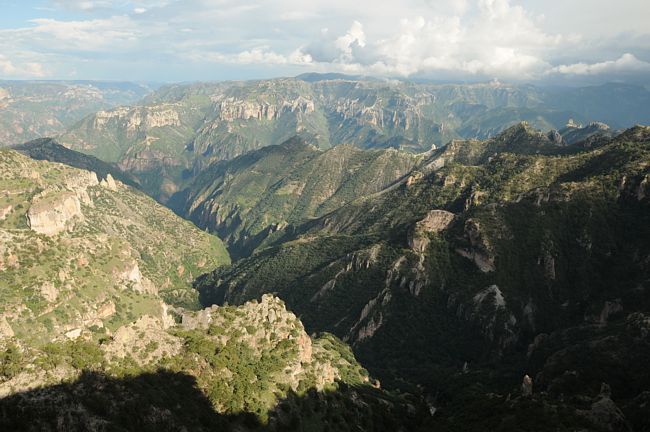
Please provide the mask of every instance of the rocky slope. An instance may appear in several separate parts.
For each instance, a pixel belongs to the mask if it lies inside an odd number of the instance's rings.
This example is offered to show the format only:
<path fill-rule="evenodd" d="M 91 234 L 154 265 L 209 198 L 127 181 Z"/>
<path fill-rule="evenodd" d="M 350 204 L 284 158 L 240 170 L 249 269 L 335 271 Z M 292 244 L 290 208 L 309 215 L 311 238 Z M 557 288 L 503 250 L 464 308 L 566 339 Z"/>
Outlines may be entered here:
<path fill-rule="evenodd" d="M 425 402 L 419 396 L 382 390 L 355 359 L 349 347 L 331 334 L 308 335 L 301 322 L 278 298 L 268 295 L 238 307 L 223 306 L 200 309 L 190 283 L 200 273 L 230 261 L 221 240 L 203 232 L 135 190 L 114 179 L 110 172 L 103 178 L 94 172 L 56 163 L 31 159 L 13 150 L 0 150 L 0 413 L 0 430 L 235 430 L 356 430 L 359 424 L 372 431 L 417 430 L 431 418 Z M 94 161 L 66 150 L 64 157 L 85 163 Z M 59 150 L 50 143 L 45 148 Z"/>
<path fill-rule="evenodd" d="M 140 84 L 123 83 L 46 81 L 0 81 L 0 147 L 22 143 L 29 140 L 62 133 L 82 118 L 101 109 L 106 109 L 134 103 L 152 90 Z"/>
<path fill-rule="evenodd" d="M 368 430 L 415 430 L 427 417 L 419 400 L 408 395 L 390 394 L 372 386 L 366 372 L 355 360 L 349 348 L 329 334 L 310 339 L 299 320 L 276 298 L 264 295 L 259 302 L 251 302 L 238 307 L 213 307 L 197 312 L 183 312 L 179 325 L 171 325 L 175 320 L 143 315 L 133 323 L 121 327 L 109 338 L 97 342 L 86 338 L 78 338 L 69 343 L 36 350 L 10 345 L 12 352 L 11 365 L 18 367 L 10 377 L 0 384 L 0 425 L 7 430 L 35 429 L 42 430 L 180 430 L 190 427 L 194 430 L 326 430 L 331 425 L 339 430 L 352 430 L 362 424 Z M 5 359 L 3 366 L 5 372 L 9 362 Z"/>
<path fill-rule="evenodd" d="M 424 384 L 434 402 L 437 425 L 444 430 L 484 430 L 487 423 L 505 430 L 629 430 L 644 430 L 647 421 L 642 414 L 650 383 L 650 374 L 639 368 L 650 347 L 647 325 L 650 309 L 649 226 L 650 127 L 634 127 L 617 137 L 570 144 L 521 124 L 488 141 L 457 141 L 431 154 L 396 186 L 353 202 L 290 231 L 276 233 L 269 248 L 203 278 L 199 283 L 203 304 L 240 303 L 270 291 L 281 297 L 302 319 L 308 330 L 329 330 L 351 344 L 365 366 L 392 385 Z M 533 394 L 519 386 L 527 373 L 532 379 Z M 544 417 L 544 428 L 529 422 Z"/>
<path fill-rule="evenodd" d="M 323 150 L 343 143 L 363 148 L 397 148 L 419 153 L 459 138 L 488 138 L 523 120 L 530 121 L 531 125 L 545 130 L 562 128 L 571 117 L 580 122 L 589 119 L 604 121 L 612 120 L 617 128 L 622 117 L 578 106 L 570 97 L 576 90 L 567 90 L 567 95 L 560 95 L 544 89 L 495 83 L 464 85 L 440 85 L 341 79 L 303 80 L 299 78 L 241 82 L 203 83 L 165 87 L 147 97 L 140 105 L 101 111 L 85 118 L 60 137 L 63 145 L 98 157 L 136 175 L 149 194 L 164 202 L 184 185 L 184 181 L 212 162 L 230 159 L 265 146 L 279 144 L 297 135 Z M 647 90 L 638 87 L 636 97 L 630 100 L 628 87 L 617 96 L 615 89 L 605 87 L 585 89 L 597 99 L 602 92 L 610 95 L 611 113 L 620 109 L 629 110 L 628 101 L 637 110 L 625 118 L 625 122 L 647 121 L 650 115 L 646 107 L 650 96 Z"/>
<path fill-rule="evenodd" d="M 0 275 L 2 336 L 13 336 L 27 343 L 36 345 L 86 334 L 93 335 L 109 334 L 125 323 L 144 313 L 160 316 L 167 307 L 164 303 L 197 307 L 196 294 L 190 287 L 195 276 L 215 266 L 229 262 L 228 254 L 219 239 L 200 231 L 141 193 L 114 179 L 110 173 L 103 179 L 94 172 L 72 168 L 61 164 L 34 160 L 12 150 L 0 150 Z"/>
<path fill-rule="evenodd" d="M 348 145 L 341 145 L 322 152 L 297 137 L 278 146 L 269 146 L 234 159 L 215 163 L 204 169 L 188 186 L 184 191 L 173 196 L 168 205 L 180 214 L 196 223 L 199 227 L 209 229 L 227 242 L 230 252 L 236 257 L 248 255 L 278 229 L 300 224 L 312 218 L 322 216 L 357 198 L 379 192 L 404 177 L 421 158 L 408 153 L 392 149 L 364 151 Z"/>

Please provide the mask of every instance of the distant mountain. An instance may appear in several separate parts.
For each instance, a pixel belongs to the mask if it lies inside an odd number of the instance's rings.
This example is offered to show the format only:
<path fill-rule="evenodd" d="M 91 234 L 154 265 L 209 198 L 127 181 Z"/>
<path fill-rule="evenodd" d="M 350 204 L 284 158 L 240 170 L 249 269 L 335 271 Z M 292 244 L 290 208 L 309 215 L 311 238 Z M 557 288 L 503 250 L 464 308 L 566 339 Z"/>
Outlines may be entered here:
<path fill-rule="evenodd" d="M 149 86 L 131 83 L 83 81 L 0 81 L 0 147 L 22 143 L 33 139 L 56 135 L 61 133 L 85 116 L 102 109 L 106 109 L 121 105 L 128 105 L 136 102 L 152 90 Z"/>
<path fill-rule="evenodd" d="M 297 76 L 294 78 L 304 81 L 311 82 L 326 81 L 335 80 L 358 81 L 381 81 L 375 78 L 366 76 L 358 75 L 351 75 L 339 73 L 305 73 Z"/>
<path fill-rule="evenodd" d="M 395 148 L 415 153 L 423 152 L 444 145 L 453 139 L 489 138 L 522 121 L 542 130 L 563 129 L 571 118 L 579 123 L 598 121 L 609 123 L 616 128 L 650 121 L 650 94 L 646 89 L 613 84 L 605 86 L 566 90 L 562 92 L 537 87 L 500 84 L 425 84 L 361 79 L 336 75 L 309 75 L 296 78 L 240 82 L 201 83 L 166 86 L 146 97 L 140 105 L 100 111 L 83 119 L 58 139 L 63 145 L 116 164 L 123 170 L 136 176 L 149 194 L 164 202 L 185 186 L 187 181 L 212 162 L 229 159 L 266 146 L 280 144 L 297 135 L 322 150 L 341 144 L 350 144 L 360 148 Z"/>
<path fill-rule="evenodd" d="M 198 284 L 203 304 L 239 304 L 268 292 L 276 293 L 302 319 L 308 331 L 330 331 L 352 345 L 356 355 L 369 370 L 391 386 L 423 385 L 437 408 L 434 425 L 442 430 L 484 430 L 485 424 L 502 424 L 508 416 L 508 430 L 526 430 L 531 419 L 544 419 L 545 429 L 625 430 L 625 423 L 637 431 L 648 425 L 642 413 L 650 376 L 643 365 L 650 352 L 650 128 L 637 126 L 615 137 L 587 137 L 587 141 L 567 144 L 560 135 L 539 132 L 522 123 L 487 141 L 456 141 L 427 155 L 400 183 L 381 192 L 354 200 L 327 214 L 286 230 L 280 229 L 266 245 L 251 256 L 203 277 Z M 521 386 L 524 375 L 532 377 L 532 386 Z"/>

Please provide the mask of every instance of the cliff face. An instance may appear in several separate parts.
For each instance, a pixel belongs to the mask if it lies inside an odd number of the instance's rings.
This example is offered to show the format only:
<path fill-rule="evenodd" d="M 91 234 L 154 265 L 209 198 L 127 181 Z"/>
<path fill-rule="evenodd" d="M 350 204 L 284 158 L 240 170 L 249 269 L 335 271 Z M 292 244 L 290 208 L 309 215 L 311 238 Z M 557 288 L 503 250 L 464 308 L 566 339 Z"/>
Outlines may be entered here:
<path fill-rule="evenodd" d="M 27 215 L 28 223 L 31 229 L 38 233 L 48 235 L 54 235 L 68 228 L 73 229 L 74 220 L 82 217 L 80 201 L 75 194 L 69 193 L 58 194 L 58 196 L 47 196 L 37 197 L 33 200 Z"/>
<path fill-rule="evenodd" d="M 283 100 L 279 103 L 274 104 L 266 101 L 249 101 L 220 95 L 212 98 L 217 103 L 218 111 L 218 120 L 228 122 L 232 122 L 236 120 L 247 120 L 251 119 L 260 120 L 276 120 L 285 114 L 291 113 L 302 115 L 313 113 L 315 109 L 314 101 L 300 96 L 294 99 Z"/>

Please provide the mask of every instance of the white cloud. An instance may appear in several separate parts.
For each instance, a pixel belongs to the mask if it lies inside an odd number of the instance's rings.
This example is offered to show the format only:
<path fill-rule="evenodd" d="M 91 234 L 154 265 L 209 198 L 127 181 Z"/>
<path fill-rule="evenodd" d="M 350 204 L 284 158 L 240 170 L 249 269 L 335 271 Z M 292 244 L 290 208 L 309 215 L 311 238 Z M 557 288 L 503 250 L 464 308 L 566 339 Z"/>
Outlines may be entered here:
<path fill-rule="evenodd" d="M 558 79 L 569 76 L 594 76 L 611 73 L 648 73 L 645 60 L 650 59 L 649 36 L 645 26 L 628 27 L 620 18 L 616 23 L 607 22 L 607 34 L 613 34 L 617 28 L 630 29 L 631 34 L 598 38 L 581 23 L 594 20 L 560 20 L 557 10 L 574 10 L 577 2 L 591 15 L 606 16 L 607 3 L 603 0 L 572 0 L 569 7 L 566 0 L 409 0 L 391 3 L 372 0 L 271 0 L 49 0 L 56 10 L 34 10 L 35 17 L 20 27 L 0 29 L 0 52 L 12 59 L 14 68 L 18 69 L 15 52 L 33 52 L 33 62 L 46 64 L 62 77 L 77 69 L 81 78 L 90 71 L 114 78 L 135 78 L 109 75 L 112 70 L 132 70 L 134 64 L 143 71 L 164 71 L 174 67 L 178 71 L 173 80 L 218 79 L 213 73 L 220 70 L 215 64 L 246 65 L 246 70 L 258 70 L 260 76 L 299 70 L 338 71 L 388 76 L 420 76 L 445 79 L 489 79 L 494 77 L 515 80 Z M 631 0 L 617 10 L 617 16 L 632 16 L 637 9 L 650 9 L 642 0 Z M 142 74 L 138 79 L 159 79 Z M 94 66 L 100 60 L 104 69 Z"/>
<path fill-rule="evenodd" d="M 619 59 L 589 64 L 587 63 L 576 63 L 568 65 L 562 65 L 552 68 L 547 72 L 550 74 L 585 75 L 598 75 L 622 73 L 650 73 L 650 63 L 639 60 L 633 54 L 625 53 Z"/>
<path fill-rule="evenodd" d="M 0 54 L 0 76 L 7 77 L 19 77 L 42 78 L 47 76 L 44 66 L 40 63 L 31 61 L 16 63 L 4 55 Z"/>
<path fill-rule="evenodd" d="M 86 12 L 102 8 L 109 8 L 115 5 L 116 2 L 113 2 L 109 0 L 55 0 L 54 4 L 65 9 L 86 11 Z"/>
<path fill-rule="evenodd" d="M 533 78 L 550 66 L 543 60 L 545 52 L 559 45 L 563 40 L 562 35 L 550 35 L 538 28 L 534 17 L 529 16 L 521 6 L 512 6 L 509 0 L 478 0 L 477 14 L 472 16 L 444 15 L 427 18 L 423 16 L 401 19 L 392 32 L 382 35 L 371 35 L 365 32 L 362 23 L 356 20 L 344 35 L 337 37 L 328 33 L 321 41 L 305 46 L 304 52 L 311 55 L 316 62 L 329 62 L 344 69 L 406 76 L 429 73 L 458 74 L 464 76 L 498 76 L 514 78 Z M 461 3 L 456 10 L 464 12 L 466 5 Z"/>
<path fill-rule="evenodd" d="M 32 28 L 22 31 L 33 38 L 33 42 L 38 42 L 62 49 L 73 49 L 83 51 L 90 51 L 107 49 L 125 48 L 125 44 L 135 41 L 141 33 L 133 22 L 127 16 L 116 16 L 105 19 L 99 19 L 72 21 L 63 21 L 52 19 L 34 19 L 30 21 L 36 25 Z"/>

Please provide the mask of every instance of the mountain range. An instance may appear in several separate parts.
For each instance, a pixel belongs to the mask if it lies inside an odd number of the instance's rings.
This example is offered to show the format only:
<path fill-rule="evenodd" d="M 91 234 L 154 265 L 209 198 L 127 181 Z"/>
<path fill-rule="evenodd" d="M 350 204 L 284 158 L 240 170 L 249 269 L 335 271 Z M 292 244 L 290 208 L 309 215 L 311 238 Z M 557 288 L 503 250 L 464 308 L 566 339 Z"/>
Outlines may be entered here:
<path fill-rule="evenodd" d="M 55 135 L 62 133 L 82 118 L 99 110 L 135 103 L 152 90 L 151 86 L 142 84 L 113 82 L 81 81 L 0 81 L 0 147 L 22 143 L 28 140 Z"/>
<path fill-rule="evenodd" d="M 0 159 L 0 428 L 10 430 L 189 430 L 584 431 L 643 431 L 649 428 L 650 376 L 646 366 L 650 351 L 650 129 L 634 123 L 650 123 L 647 89 L 620 84 L 564 89 L 504 84 L 437 84 L 388 81 L 335 74 L 258 81 L 180 84 L 151 89 L 143 86 L 66 83 L 52 86 L 90 86 L 112 94 L 87 113 L 73 110 L 67 98 L 51 97 L 69 115 L 66 128 L 38 129 L 18 144 L 5 137 Z"/>
<path fill-rule="evenodd" d="M 495 83 L 462 85 L 437 85 L 336 78 L 332 80 L 277 79 L 259 81 L 191 84 L 166 86 L 148 95 L 136 105 L 101 111 L 84 118 L 57 139 L 63 146 L 95 156 L 137 176 L 147 193 L 164 203 L 206 166 L 215 161 L 228 160 L 265 146 L 280 144 L 297 135 L 322 150 L 344 143 L 365 149 L 393 148 L 419 154 L 447 144 L 450 140 L 471 138 L 486 139 L 521 121 L 543 130 L 562 129 L 568 122 L 585 123 L 599 121 L 609 124 L 614 128 L 629 127 L 649 117 L 650 92 L 642 87 L 614 84 L 560 91 L 535 87 Z M 603 111 L 602 106 L 616 107 Z"/>

